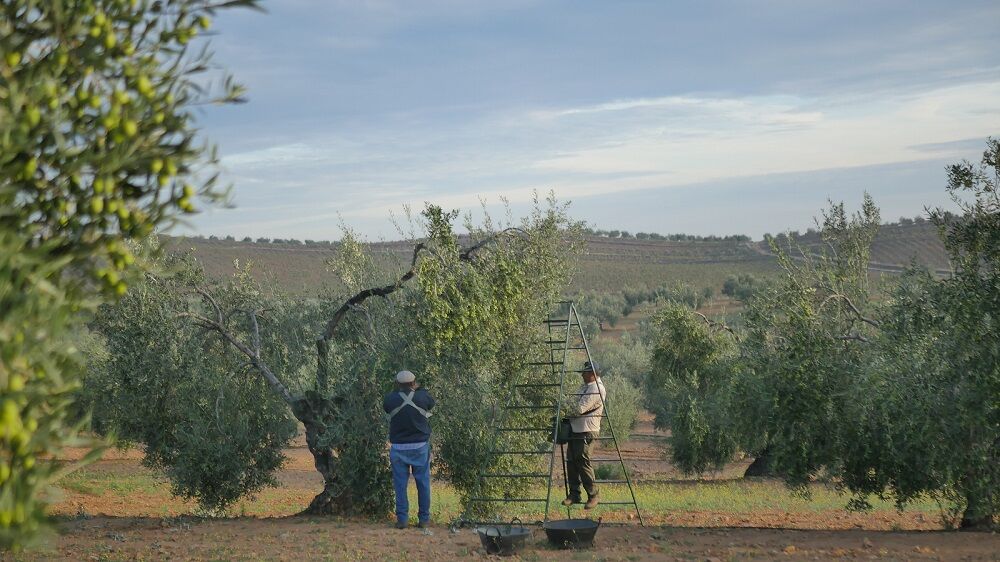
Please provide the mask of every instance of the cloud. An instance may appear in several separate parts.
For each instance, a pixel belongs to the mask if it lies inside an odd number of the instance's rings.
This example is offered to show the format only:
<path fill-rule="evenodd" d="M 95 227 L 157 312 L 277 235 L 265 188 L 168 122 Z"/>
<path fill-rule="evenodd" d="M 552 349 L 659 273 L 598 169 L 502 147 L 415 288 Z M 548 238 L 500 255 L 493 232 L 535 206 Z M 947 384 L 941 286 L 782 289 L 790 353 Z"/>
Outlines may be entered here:
<path fill-rule="evenodd" d="M 473 121 L 453 123 L 423 122 L 407 117 L 403 123 L 334 134 L 317 134 L 311 138 L 227 155 L 222 160 L 236 186 L 236 213 L 272 215 L 253 222 L 260 229 L 299 232 L 343 218 L 374 221 L 408 205 L 418 208 L 427 200 L 455 208 L 477 208 L 481 198 L 496 202 L 503 197 L 517 205 L 531 200 L 536 190 L 555 192 L 560 198 L 580 200 L 613 194 L 626 198 L 635 193 L 743 178 L 911 162 L 959 153 L 1000 130 L 1000 119 L 982 116 L 1000 97 L 1000 83 L 970 84 L 893 97 L 843 97 L 749 96 L 743 97 L 673 96 L 616 100 L 592 105 L 496 113 Z"/>
<path fill-rule="evenodd" d="M 222 145 L 225 176 L 235 184 L 236 209 L 196 218 L 201 229 L 261 228 L 263 235 L 313 237 L 338 216 L 371 224 L 407 204 L 419 207 L 427 199 L 458 207 L 478 207 L 480 196 L 494 202 L 505 196 L 517 205 L 529 200 L 536 189 L 580 201 L 639 201 L 646 194 L 676 192 L 697 198 L 697 187 L 744 179 L 849 169 L 965 156 L 980 138 L 1000 132 L 1000 71 L 994 56 L 1000 46 L 994 24 L 1000 5 L 976 0 L 955 4 L 905 0 L 858 4 L 785 2 L 758 5 L 718 2 L 617 4 L 604 2 L 443 0 L 415 3 L 404 0 L 288 0 L 269 6 L 270 15 L 219 15 L 221 61 L 249 84 L 251 104 L 209 112 L 204 129 Z"/>

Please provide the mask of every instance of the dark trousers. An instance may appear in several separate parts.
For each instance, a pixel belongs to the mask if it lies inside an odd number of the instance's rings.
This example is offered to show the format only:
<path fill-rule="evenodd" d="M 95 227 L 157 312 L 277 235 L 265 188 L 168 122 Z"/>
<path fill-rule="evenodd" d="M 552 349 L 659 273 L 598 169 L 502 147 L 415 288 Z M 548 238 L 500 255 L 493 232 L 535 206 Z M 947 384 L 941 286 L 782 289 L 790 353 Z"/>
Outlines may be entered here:
<path fill-rule="evenodd" d="M 570 498 L 581 499 L 581 483 L 589 498 L 594 496 L 599 492 L 595 483 L 595 476 L 593 467 L 591 463 L 591 456 L 595 434 L 591 432 L 577 433 L 572 431 L 567 448 L 567 474 Z"/>

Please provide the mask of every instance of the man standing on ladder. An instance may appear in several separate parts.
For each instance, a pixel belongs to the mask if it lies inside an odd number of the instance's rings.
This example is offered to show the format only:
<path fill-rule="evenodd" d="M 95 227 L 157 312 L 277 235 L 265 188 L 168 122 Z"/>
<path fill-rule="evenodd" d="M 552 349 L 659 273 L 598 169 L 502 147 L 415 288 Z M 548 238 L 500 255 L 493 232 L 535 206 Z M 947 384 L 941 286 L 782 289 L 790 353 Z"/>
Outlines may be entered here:
<path fill-rule="evenodd" d="M 429 525 L 431 497 L 430 468 L 430 444 L 431 430 L 428 418 L 435 402 L 427 390 L 418 387 L 413 372 L 404 370 L 396 374 L 397 391 L 388 393 L 384 398 L 383 407 L 389 418 L 390 457 L 396 505 L 396 528 L 403 529 L 408 525 L 409 507 L 407 488 L 411 471 L 416 483 L 418 495 L 418 526 L 423 529 Z"/>
<path fill-rule="evenodd" d="M 581 373 L 583 383 L 567 405 L 567 417 L 570 421 L 571 431 L 566 462 L 566 476 L 568 480 L 569 495 L 562 503 L 567 507 L 577 503 L 582 503 L 580 485 L 589 495 L 584 509 L 591 509 L 599 503 L 594 471 L 591 461 L 591 454 L 594 441 L 599 435 L 604 412 L 604 403 L 606 396 L 605 388 L 598 374 L 598 364 L 587 361 Z"/>

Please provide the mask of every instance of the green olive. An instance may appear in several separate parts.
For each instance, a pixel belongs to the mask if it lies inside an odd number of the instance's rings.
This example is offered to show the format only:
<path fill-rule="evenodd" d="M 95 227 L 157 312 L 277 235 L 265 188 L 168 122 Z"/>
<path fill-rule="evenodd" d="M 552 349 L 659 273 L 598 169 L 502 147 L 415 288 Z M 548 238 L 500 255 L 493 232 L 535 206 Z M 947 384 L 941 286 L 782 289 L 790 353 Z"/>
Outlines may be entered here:
<path fill-rule="evenodd" d="M 127 120 L 122 124 L 123 131 L 127 137 L 131 137 L 135 136 L 138 131 L 138 123 L 133 120 Z"/>
<path fill-rule="evenodd" d="M 37 125 L 40 121 L 41 117 L 41 113 L 39 109 L 35 106 L 31 106 L 27 108 L 25 113 L 28 119 L 29 124 L 33 127 Z"/>

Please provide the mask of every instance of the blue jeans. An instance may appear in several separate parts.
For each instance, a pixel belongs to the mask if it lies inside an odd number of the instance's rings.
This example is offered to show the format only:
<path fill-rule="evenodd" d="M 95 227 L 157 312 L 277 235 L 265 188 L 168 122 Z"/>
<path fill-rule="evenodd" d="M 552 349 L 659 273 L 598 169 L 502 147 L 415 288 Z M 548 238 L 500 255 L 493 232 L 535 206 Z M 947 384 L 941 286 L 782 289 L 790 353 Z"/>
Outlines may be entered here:
<path fill-rule="evenodd" d="M 421 448 L 410 450 L 402 450 L 390 449 L 390 458 L 396 501 L 396 517 L 398 522 L 407 523 L 409 513 L 409 504 L 407 494 L 407 487 L 411 470 L 417 487 L 418 497 L 418 522 L 428 522 L 430 517 L 431 492 L 430 481 L 430 447 L 428 442 Z"/>

